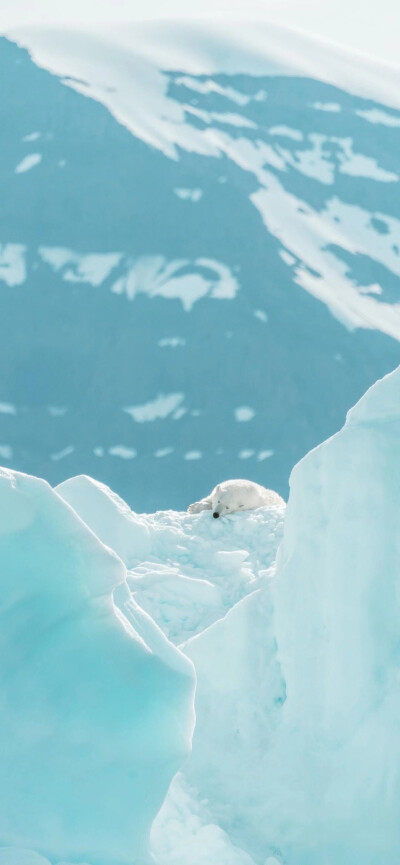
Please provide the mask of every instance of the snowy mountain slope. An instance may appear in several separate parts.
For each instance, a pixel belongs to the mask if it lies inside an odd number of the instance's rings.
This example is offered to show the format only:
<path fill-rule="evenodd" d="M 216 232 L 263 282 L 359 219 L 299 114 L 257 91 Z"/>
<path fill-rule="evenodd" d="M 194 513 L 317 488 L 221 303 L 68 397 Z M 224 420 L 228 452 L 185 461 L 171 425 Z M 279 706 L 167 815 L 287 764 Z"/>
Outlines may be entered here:
<path fill-rule="evenodd" d="M 384 105 L 364 96 L 374 77 L 371 68 L 361 96 L 316 78 L 317 58 L 299 74 L 300 60 L 288 70 L 272 50 L 267 75 L 256 51 L 249 72 L 219 36 L 193 35 L 175 55 L 182 67 L 161 66 L 172 56 L 158 29 L 151 52 L 143 35 L 142 51 L 133 52 L 129 40 L 108 52 L 107 41 L 36 35 L 30 40 L 41 63 L 40 45 L 51 46 L 54 71 L 73 76 L 79 66 L 86 80 L 62 80 L 35 65 L 25 51 L 3 38 L 0 44 L 2 87 L 0 257 L 0 457 L 10 465 L 45 476 L 55 483 L 85 471 L 108 483 L 137 508 L 182 507 L 206 493 L 220 478 L 246 475 L 286 494 L 290 468 L 305 452 L 339 428 L 349 407 L 375 379 L 393 368 L 399 360 L 400 209 L 398 203 L 400 112 L 391 106 L 391 91 Z M 386 76 L 379 69 L 379 99 L 384 99 Z M 349 86 L 349 59 L 342 85 Z M 190 48 L 196 61 L 185 62 Z"/>

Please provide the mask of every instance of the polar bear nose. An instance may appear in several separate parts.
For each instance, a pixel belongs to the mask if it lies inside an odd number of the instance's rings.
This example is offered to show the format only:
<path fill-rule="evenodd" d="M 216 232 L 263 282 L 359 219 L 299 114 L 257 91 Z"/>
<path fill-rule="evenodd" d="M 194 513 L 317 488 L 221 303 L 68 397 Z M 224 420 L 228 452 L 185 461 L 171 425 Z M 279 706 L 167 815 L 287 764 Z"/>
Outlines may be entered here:
<path fill-rule="evenodd" d="M 213 512 L 213 516 L 214 518 L 218 518 L 219 517 L 219 513 L 217 512 Z"/>

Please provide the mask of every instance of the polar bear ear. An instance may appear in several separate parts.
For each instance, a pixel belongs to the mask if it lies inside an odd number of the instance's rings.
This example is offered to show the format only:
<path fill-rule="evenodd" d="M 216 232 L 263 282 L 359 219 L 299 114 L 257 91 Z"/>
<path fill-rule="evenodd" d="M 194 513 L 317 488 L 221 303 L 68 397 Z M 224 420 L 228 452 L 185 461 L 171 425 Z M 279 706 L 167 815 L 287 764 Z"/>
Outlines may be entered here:
<path fill-rule="evenodd" d="M 221 486 L 219 483 L 215 488 L 215 492 L 218 493 L 221 491 Z"/>

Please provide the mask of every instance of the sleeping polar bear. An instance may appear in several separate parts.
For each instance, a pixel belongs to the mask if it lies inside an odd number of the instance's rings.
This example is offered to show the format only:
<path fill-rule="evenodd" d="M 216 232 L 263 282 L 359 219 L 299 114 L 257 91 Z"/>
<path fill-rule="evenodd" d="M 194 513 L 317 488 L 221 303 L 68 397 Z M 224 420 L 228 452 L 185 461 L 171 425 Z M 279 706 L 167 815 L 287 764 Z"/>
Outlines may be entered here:
<path fill-rule="evenodd" d="M 192 504 L 188 509 L 188 513 L 197 513 L 204 510 L 212 510 L 213 516 L 215 518 L 241 510 L 254 509 L 263 506 L 284 506 L 285 502 L 279 494 L 249 480 L 239 479 L 235 480 L 229 480 L 217 485 L 209 495 L 200 501 Z"/>

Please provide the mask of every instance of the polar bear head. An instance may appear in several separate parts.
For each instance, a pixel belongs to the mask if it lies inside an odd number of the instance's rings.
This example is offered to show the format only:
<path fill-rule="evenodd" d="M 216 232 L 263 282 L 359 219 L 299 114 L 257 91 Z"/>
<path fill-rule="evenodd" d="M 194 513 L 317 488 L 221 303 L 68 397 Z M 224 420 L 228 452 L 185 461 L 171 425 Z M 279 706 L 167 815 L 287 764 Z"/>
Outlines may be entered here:
<path fill-rule="evenodd" d="M 234 485 L 235 482 L 226 482 L 216 486 L 212 493 L 211 499 L 212 501 L 212 509 L 213 517 L 216 518 L 232 513 L 244 507 L 244 504 L 238 500 L 237 490 L 235 490 Z"/>

